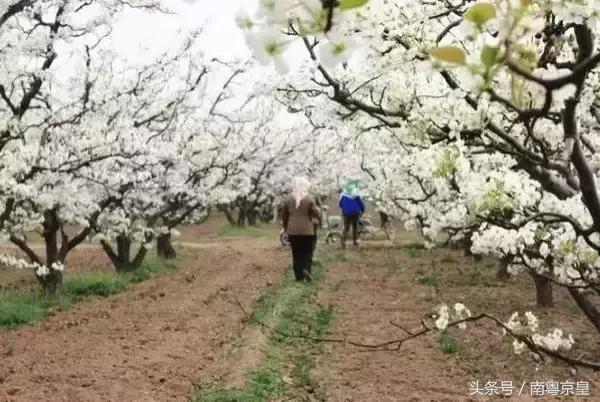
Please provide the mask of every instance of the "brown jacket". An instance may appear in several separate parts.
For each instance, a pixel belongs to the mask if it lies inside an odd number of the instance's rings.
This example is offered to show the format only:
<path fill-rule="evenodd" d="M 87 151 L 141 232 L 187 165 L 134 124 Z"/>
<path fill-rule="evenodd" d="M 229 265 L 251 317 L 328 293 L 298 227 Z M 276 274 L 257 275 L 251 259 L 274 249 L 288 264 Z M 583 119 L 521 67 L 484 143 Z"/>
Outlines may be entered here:
<path fill-rule="evenodd" d="M 307 196 L 302 199 L 298 208 L 296 208 L 296 202 L 293 195 L 288 195 L 283 202 L 281 207 L 283 226 L 288 234 L 289 235 L 315 235 L 314 228 L 313 219 L 320 220 L 320 214 L 312 197 Z"/>

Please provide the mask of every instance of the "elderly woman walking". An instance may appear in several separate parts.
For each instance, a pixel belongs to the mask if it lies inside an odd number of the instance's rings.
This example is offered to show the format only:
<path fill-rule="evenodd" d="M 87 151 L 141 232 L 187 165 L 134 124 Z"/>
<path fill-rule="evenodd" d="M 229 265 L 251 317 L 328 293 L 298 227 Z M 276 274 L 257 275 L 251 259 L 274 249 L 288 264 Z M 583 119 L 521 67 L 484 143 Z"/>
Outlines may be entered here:
<path fill-rule="evenodd" d="M 311 277 L 312 256 L 314 251 L 315 228 L 313 224 L 313 219 L 320 220 L 320 214 L 317 208 L 314 200 L 308 193 L 309 184 L 308 180 L 302 177 L 294 178 L 292 193 L 285 198 L 281 210 L 281 215 L 283 226 L 289 237 L 293 259 L 293 268 L 296 280 L 299 281 L 305 280 L 310 281 Z"/>

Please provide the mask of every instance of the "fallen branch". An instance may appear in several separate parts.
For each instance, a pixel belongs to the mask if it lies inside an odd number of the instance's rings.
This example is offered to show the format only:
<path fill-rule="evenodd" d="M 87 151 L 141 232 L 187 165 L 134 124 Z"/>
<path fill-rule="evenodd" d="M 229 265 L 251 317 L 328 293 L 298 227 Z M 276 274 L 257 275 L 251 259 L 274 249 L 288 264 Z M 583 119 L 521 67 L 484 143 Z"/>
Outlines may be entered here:
<path fill-rule="evenodd" d="M 375 351 L 399 351 L 402 345 L 406 342 L 433 331 L 438 331 L 438 329 L 426 325 L 425 320 L 421 322 L 422 326 L 421 330 L 411 331 L 396 323 L 390 322 L 391 325 L 400 329 L 407 333 L 408 336 L 379 343 L 372 344 L 364 343 L 344 338 L 321 338 L 300 334 L 290 334 L 272 327 L 250 314 L 248 314 L 239 300 L 236 296 L 232 294 L 233 304 L 238 307 L 248 321 L 254 322 L 266 330 L 287 338 L 302 339 L 322 343 L 332 343 L 345 344 L 361 348 L 365 348 Z M 571 357 L 537 344 L 528 336 L 520 335 L 511 330 L 506 324 L 496 317 L 482 312 L 481 314 L 469 317 L 449 323 L 446 328 L 452 328 L 468 322 L 473 322 L 485 319 L 492 321 L 514 339 L 525 344 L 530 351 L 538 356 L 543 360 L 543 356 L 546 355 L 571 365 L 588 368 L 595 370 L 600 370 L 600 362 L 595 362 Z"/>

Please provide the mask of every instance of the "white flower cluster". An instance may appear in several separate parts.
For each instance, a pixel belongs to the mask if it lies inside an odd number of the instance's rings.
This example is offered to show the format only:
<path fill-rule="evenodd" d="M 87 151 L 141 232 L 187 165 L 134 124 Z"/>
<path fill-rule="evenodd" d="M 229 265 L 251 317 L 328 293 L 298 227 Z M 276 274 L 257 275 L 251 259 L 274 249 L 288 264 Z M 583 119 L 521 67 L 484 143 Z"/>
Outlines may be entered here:
<path fill-rule="evenodd" d="M 53 263 L 50 268 L 46 265 L 28 262 L 20 258 L 18 258 L 12 255 L 0 255 L 0 264 L 4 265 L 8 267 L 19 269 L 32 269 L 38 277 L 42 278 L 48 275 L 53 271 L 64 272 L 65 268 L 64 264 L 59 262 Z"/>
<path fill-rule="evenodd" d="M 304 36 L 310 35 L 319 37 L 321 41 L 317 50 L 318 62 L 329 67 L 334 67 L 348 61 L 358 46 L 354 39 L 342 34 L 344 27 L 353 22 L 354 13 L 341 11 L 337 8 L 332 15 L 330 31 L 324 34 L 330 20 L 328 10 L 324 9 L 321 0 L 259 0 L 258 9 L 253 17 L 244 8 L 236 14 L 236 23 L 245 32 L 248 45 L 252 50 L 257 60 L 264 65 L 273 63 L 278 72 L 284 74 L 288 72 L 288 65 L 285 59 L 285 54 L 292 41 L 284 32 L 288 26 L 292 28 L 294 33 Z"/>
<path fill-rule="evenodd" d="M 524 317 L 519 317 L 519 313 L 515 312 L 511 316 L 508 322 L 505 323 L 506 327 L 516 335 L 529 338 L 534 344 L 552 351 L 566 350 L 570 350 L 574 343 L 574 339 L 572 335 L 565 336 L 562 330 L 557 328 L 545 335 L 539 334 L 539 322 L 537 317 L 531 312 L 525 312 Z M 526 344 L 514 338 L 513 343 L 513 347 L 516 354 L 521 354 L 527 348 Z M 508 332 L 504 330 L 505 335 Z"/>
<path fill-rule="evenodd" d="M 434 324 L 437 329 L 442 331 L 446 329 L 449 324 L 466 319 L 471 317 L 471 312 L 464 304 L 460 303 L 456 303 L 451 310 L 446 304 L 440 306 L 437 313 L 434 317 L 435 319 Z M 457 326 L 461 329 L 466 329 L 466 322 L 460 322 Z"/>

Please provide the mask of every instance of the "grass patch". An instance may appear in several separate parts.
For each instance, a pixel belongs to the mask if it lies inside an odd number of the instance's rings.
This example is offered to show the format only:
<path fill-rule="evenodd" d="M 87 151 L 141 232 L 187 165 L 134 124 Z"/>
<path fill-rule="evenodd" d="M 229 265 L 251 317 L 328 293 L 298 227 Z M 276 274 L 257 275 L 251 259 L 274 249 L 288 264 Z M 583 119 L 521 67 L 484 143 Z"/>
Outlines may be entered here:
<path fill-rule="evenodd" d="M 95 295 L 104 297 L 121 292 L 125 287 L 127 283 L 127 278 L 122 275 L 117 275 L 106 272 L 93 272 L 95 273 L 71 275 L 66 278 L 64 285 L 64 289 L 66 294 L 82 297 Z"/>
<path fill-rule="evenodd" d="M 264 237 L 273 236 L 273 229 L 269 227 L 263 226 L 251 226 L 241 227 L 226 225 L 217 230 L 217 236 L 222 237 Z"/>
<path fill-rule="evenodd" d="M 315 359 L 308 355 L 302 355 L 297 358 L 292 369 L 291 374 L 297 385 L 303 387 L 315 387 L 316 385 L 315 381 L 312 379 L 310 374 L 312 369 L 315 367 Z"/>
<path fill-rule="evenodd" d="M 281 335 L 281 333 L 319 337 L 325 334 L 331 323 L 334 313 L 333 306 L 317 306 L 309 304 L 310 297 L 316 293 L 318 284 L 322 279 L 324 270 L 321 261 L 331 261 L 337 257 L 331 253 L 323 253 L 319 261 L 313 263 L 313 279 L 311 283 L 296 282 L 291 274 L 291 267 L 285 271 L 283 283 L 279 286 L 266 289 L 255 302 L 252 315 L 254 321 L 259 320 L 277 330 L 268 334 L 266 358 L 261 367 L 249 374 L 244 387 L 235 389 L 217 389 L 199 392 L 191 397 L 192 401 L 218 402 L 235 401 L 264 401 L 279 397 L 288 400 L 299 400 L 307 392 L 314 392 L 319 387 L 311 377 L 311 372 L 316 364 L 315 356 L 319 354 L 320 345 L 304 340 Z"/>
<path fill-rule="evenodd" d="M 329 305 L 326 307 L 321 307 L 316 311 L 315 316 L 316 325 L 315 329 L 315 333 L 319 338 L 325 335 L 332 321 L 333 317 L 333 305 Z"/>
<path fill-rule="evenodd" d="M 332 262 L 346 262 L 348 259 L 345 251 L 343 250 L 330 250 L 320 255 L 320 262 L 324 264 Z"/>
<path fill-rule="evenodd" d="M 452 354 L 457 352 L 458 350 L 458 346 L 455 340 L 450 335 L 447 331 L 443 331 L 440 337 L 439 341 L 441 349 L 444 354 Z"/>
<path fill-rule="evenodd" d="M 137 271 L 121 274 L 110 272 L 93 271 L 93 272 L 68 275 L 65 278 L 62 291 L 59 295 L 52 297 L 46 297 L 38 291 L 14 290 L 8 290 L 0 293 L 0 328 L 14 329 L 24 325 L 36 323 L 43 319 L 51 309 L 66 310 L 75 302 L 87 297 L 96 296 L 106 297 L 121 292 L 131 283 L 137 283 L 150 278 L 155 274 L 170 271 L 176 268 L 179 260 L 165 260 L 155 257 L 146 259 Z"/>
<path fill-rule="evenodd" d="M 436 287 L 439 286 L 439 279 L 437 276 L 431 275 L 425 275 L 418 277 L 417 280 L 420 284 L 432 286 Z"/>
<path fill-rule="evenodd" d="M 422 250 L 421 249 L 411 248 L 407 248 L 406 251 L 409 257 L 413 259 L 416 259 L 420 257 L 421 255 Z"/>
<path fill-rule="evenodd" d="M 468 274 L 466 278 L 467 282 L 470 286 L 474 286 L 489 287 L 496 286 L 496 278 L 492 277 L 487 273 L 480 269 L 478 269 Z"/>
<path fill-rule="evenodd" d="M 206 392 L 200 396 L 192 398 L 193 401 L 214 402 L 264 402 L 268 397 L 273 396 L 280 395 L 283 387 L 283 383 L 280 372 L 267 370 L 252 371 L 248 376 L 248 385 L 242 389 L 223 389 Z"/>
<path fill-rule="evenodd" d="M 152 257 L 145 260 L 137 270 L 123 274 L 129 282 L 138 283 L 150 279 L 153 275 L 172 271 L 176 268 L 180 260 L 179 258 L 171 260 L 167 260 L 157 257 Z"/>
<path fill-rule="evenodd" d="M 444 279 L 444 283 L 453 286 L 487 287 L 495 287 L 502 286 L 502 281 L 498 280 L 496 275 L 497 273 L 497 269 L 484 266 L 481 264 L 475 264 L 471 265 L 467 265 L 465 270 L 461 273 L 452 271 L 447 275 L 448 277 Z"/>
<path fill-rule="evenodd" d="M 6 292 L 0 295 L 0 327 L 12 328 L 16 328 L 20 326 L 37 322 L 46 314 L 46 308 L 44 308 L 44 300 L 34 293 L 29 294 L 23 293 Z"/>
<path fill-rule="evenodd" d="M 425 248 L 424 244 L 415 242 L 413 243 L 408 243 L 400 246 L 397 248 L 404 250 L 410 258 L 411 258 L 415 259 L 420 257 L 422 252 L 426 249 Z"/>
<path fill-rule="evenodd" d="M 418 250 L 425 250 L 425 247 L 423 243 L 415 242 L 412 242 L 404 244 L 398 246 L 398 248 L 403 249 L 407 249 L 407 250 L 411 249 Z"/>

